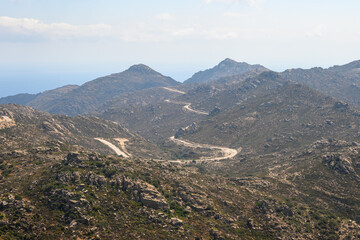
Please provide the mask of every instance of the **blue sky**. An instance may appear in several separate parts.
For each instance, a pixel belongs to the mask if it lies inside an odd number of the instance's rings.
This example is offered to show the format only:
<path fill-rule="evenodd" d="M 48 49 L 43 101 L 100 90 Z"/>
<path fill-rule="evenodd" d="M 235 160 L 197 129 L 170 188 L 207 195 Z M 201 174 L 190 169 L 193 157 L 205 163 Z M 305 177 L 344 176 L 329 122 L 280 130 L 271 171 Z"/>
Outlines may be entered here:
<path fill-rule="evenodd" d="M 125 70 L 132 64 L 143 63 L 166 75 L 182 81 L 191 76 L 194 72 L 211 67 L 225 58 L 229 57 L 235 60 L 262 64 L 269 68 L 277 71 L 297 67 L 308 68 L 314 66 L 327 67 L 336 64 L 341 64 L 360 59 L 360 14 L 360 1 L 356 0 L 315 0 L 290 1 L 282 0 L 210 0 L 154 1 L 136 0 L 130 1 L 98 0 L 0 0 L 0 84 L 0 97 L 21 92 L 29 92 L 33 93 L 71 83 L 79 84 L 100 76 Z"/>

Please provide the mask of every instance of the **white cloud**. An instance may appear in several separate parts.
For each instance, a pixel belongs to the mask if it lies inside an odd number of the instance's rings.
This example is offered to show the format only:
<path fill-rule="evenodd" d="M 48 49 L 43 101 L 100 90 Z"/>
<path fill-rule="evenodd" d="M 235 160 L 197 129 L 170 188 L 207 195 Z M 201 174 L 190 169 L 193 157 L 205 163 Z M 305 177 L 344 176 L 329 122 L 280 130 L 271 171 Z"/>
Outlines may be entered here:
<path fill-rule="evenodd" d="M 196 34 L 196 32 L 194 28 L 192 27 L 186 27 L 188 28 L 184 28 L 178 29 L 171 34 L 174 36 L 189 36 L 195 34 Z"/>
<path fill-rule="evenodd" d="M 326 28 L 325 25 L 319 25 L 317 26 L 312 30 L 306 33 L 308 34 L 305 34 L 309 37 L 322 37 L 324 36 L 326 32 Z"/>
<path fill-rule="evenodd" d="M 249 14 L 244 14 L 237 12 L 225 12 L 223 15 L 226 17 L 231 17 L 235 18 L 242 17 L 247 17 L 251 15 Z"/>
<path fill-rule="evenodd" d="M 225 3 L 231 4 L 232 3 L 247 3 L 251 5 L 254 5 L 260 2 L 262 2 L 265 0 L 202 0 L 206 3 L 220 2 Z"/>
<path fill-rule="evenodd" d="M 4 16 L 0 17 L 0 27 L 4 30 L 9 32 L 13 34 L 28 35 L 28 36 L 33 35 L 41 36 L 49 38 L 68 37 L 97 37 L 107 35 L 111 33 L 112 27 L 108 25 L 104 24 L 86 25 L 76 25 L 65 23 L 54 23 L 48 24 L 36 19 L 30 18 L 15 18 Z"/>
<path fill-rule="evenodd" d="M 45 23 L 40 20 L 32 18 L 14 18 L 4 16 L 0 18 L 0 41 L 32 41 L 42 39 L 54 40 L 61 39 L 77 39 L 84 40 L 104 38 L 107 39 L 114 39 L 129 42 L 154 42 L 171 41 L 179 39 L 223 40 L 232 39 L 236 38 L 239 34 L 236 29 L 228 28 L 224 28 L 224 26 L 216 26 L 209 24 L 205 25 L 199 24 L 185 24 L 181 22 L 174 21 L 157 24 L 152 21 L 134 23 L 130 24 L 124 23 L 112 26 L 104 24 L 84 25 L 77 25 L 66 23 Z M 162 14 L 159 19 L 171 19 L 172 15 Z"/>
<path fill-rule="evenodd" d="M 161 13 L 163 14 L 156 15 L 155 18 L 162 20 L 174 20 L 175 18 L 176 17 L 168 13 Z"/>

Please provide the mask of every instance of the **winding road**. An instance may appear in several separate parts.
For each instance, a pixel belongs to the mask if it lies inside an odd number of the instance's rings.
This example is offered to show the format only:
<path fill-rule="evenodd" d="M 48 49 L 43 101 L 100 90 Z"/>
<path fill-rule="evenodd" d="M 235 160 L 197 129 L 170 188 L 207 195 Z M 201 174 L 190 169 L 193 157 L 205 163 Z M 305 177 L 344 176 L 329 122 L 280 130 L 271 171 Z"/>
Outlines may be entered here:
<path fill-rule="evenodd" d="M 205 115 L 209 115 L 209 113 L 207 112 L 205 112 L 193 109 L 189 106 L 191 106 L 191 103 L 185 102 L 172 101 L 168 99 L 164 101 L 166 102 L 176 104 L 184 105 L 182 109 L 186 112 L 187 111 L 193 112 L 198 114 Z"/>
<path fill-rule="evenodd" d="M 216 149 L 221 151 L 223 156 L 217 157 L 206 157 L 195 160 L 195 161 L 199 162 L 206 161 L 218 161 L 235 157 L 241 150 L 241 148 L 237 150 L 235 149 L 228 148 L 219 146 L 215 146 L 206 144 L 201 144 L 188 141 L 175 138 L 173 135 L 172 137 L 168 138 L 172 141 L 178 144 L 193 148 L 199 148 Z M 192 160 L 187 160 L 190 161 L 194 161 Z"/>
<path fill-rule="evenodd" d="M 193 148 L 199 148 L 216 149 L 221 151 L 223 156 L 219 157 L 206 157 L 195 160 L 198 162 L 213 161 L 217 161 L 232 158 L 236 156 L 241 150 L 241 148 L 237 149 L 233 149 L 219 146 L 214 146 L 212 145 L 195 143 L 188 141 L 175 138 L 175 136 L 173 136 L 169 138 L 170 140 L 177 144 L 182 145 Z M 191 108 L 191 103 L 185 102 L 172 101 L 168 99 L 164 101 L 166 102 L 175 104 L 179 104 L 186 105 L 182 108 L 185 112 L 186 110 L 188 111 L 203 115 L 208 115 L 209 113 L 197 110 Z M 179 93 L 181 94 L 185 94 L 186 93 L 175 89 L 174 89 L 166 87 L 162 87 L 166 90 Z M 174 162 L 179 163 L 187 161 L 194 161 L 194 160 L 171 160 L 170 162 Z"/>
<path fill-rule="evenodd" d="M 168 99 L 164 101 L 166 102 L 176 104 L 184 105 L 182 109 L 186 112 L 187 111 L 192 112 L 203 115 L 209 115 L 209 113 L 207 112 L 196 110 L 191 108 L 191 103 L 187 102 L 184 102 L 172 101 Z M 186 94 L 187 93 L 176 89 L 173 89 L 168 87 L 164 87 L 162 88 L 168 91 L 179 93 L 183 95 L 184 94 Z"/>
<path fill-rule="evenodd" d="M 199 159 L 183 160 L 155 160 L 158 161 L 163 161 L 182 164 L 189 162 L 195 161 L 198 163 L 203 162 L 214 161 L 218 161 L 232 158 L 236 156 L 241 150 L 241 148 L 237 149 L 233 149 L 220 146 L 216 146 L 205 144 L 196 143 L 185 140 L 175 138 L 175 136 L 169 137 L 169 140 L 177 144 L 193 148 L 203 148 L 215 150 L 220 150 L 222 156 L 210 157 L 204 157 Z M 131 155 L 126 151 L 125 143 L 129 139 L 119 138 L 115 138 L 116 141 L 118 141 L 122 149 L 121 150 L 116 146 L 109 142 L 101 138 L 95 138 L 95 140 L 99 141 L 104 144 L 110 148 L 118 155 L 127 158 Z M 204 115 L 208 115 L 209 113 L 201 111 L 196 110 L 191 108 L 191 103 L 185 102 L 172 101 L 168 99 L 165 102 L 184 105 L 182 109 L 185 111 L 189 111 L 198 114 Z M 167 87 L 163 87 L 165 90 L 182 94 L 185 94 L 185 92 Z"/>

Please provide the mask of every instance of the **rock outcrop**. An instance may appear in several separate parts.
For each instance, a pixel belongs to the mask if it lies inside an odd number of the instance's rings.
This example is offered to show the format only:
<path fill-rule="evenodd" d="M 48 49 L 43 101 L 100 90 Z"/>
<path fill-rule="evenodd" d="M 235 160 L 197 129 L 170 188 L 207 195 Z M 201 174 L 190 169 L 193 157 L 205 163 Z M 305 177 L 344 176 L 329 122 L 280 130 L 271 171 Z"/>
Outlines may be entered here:
<path fill-rule="evenodd" d="M 146 206 L 151 208 L 158 209 L 169 209 L 169 206 L 166 200 L 162 194 L 152 185 L 148 183 L 138 179 L 136 180 L 131 179 L 127 177 L 123 177 L 121 181 L 121 185 L 123 190 L 126 191 L 131 191 L 136 201 L 140 202 Z M 119 183 L 119 180 L 116 181 Z"/>
<path fill-rule="evenodd" d="M 329 168 L 334 170 L 342 174 L 349 174 L 354 172 L 354 170 L 351 164 L 351 160 L 345 156 L 336 154 L 331 154 L 323 157 L 322 162 L 324 164 L 328 166 Z"/>

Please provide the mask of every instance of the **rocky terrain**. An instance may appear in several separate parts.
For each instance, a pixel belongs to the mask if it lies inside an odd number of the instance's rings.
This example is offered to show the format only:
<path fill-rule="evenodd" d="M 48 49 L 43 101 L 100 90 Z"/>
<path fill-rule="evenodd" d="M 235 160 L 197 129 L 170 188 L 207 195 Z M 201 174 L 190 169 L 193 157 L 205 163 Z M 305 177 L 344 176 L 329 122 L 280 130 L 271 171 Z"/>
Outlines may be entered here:
<path fill-rule="evenodd" d="M 221 142 L 224 146 L 237 147 L 243 147 L 256 154 L 287 150 L 292 151 L 323 137 L 344 139 L 345 140 L 355 140 L 359 138 L 360 122 L 360 114 L 359 110 L 346 103 L 324 95 L 312 89 L 302 85 L 289 83 L 285 83 L 284 85 L 271 91 L 267 92 L 219 113 L 214 116 L 199 122 L 196 130 L 191 132 L 186 132 L 180 136 L 196 142 L 206 142 L 210 144 L 215 144 Z"/>
<path fill-rule="evenodd" d="M 206 165 L 189 164 L 180 166 L 169 163 L 134 158 L 126 159 L 119 157 L 101 155 L 85 151 L 73 152 L 66 148 L 58 149 L 46 147 L 27 152 L 17 151 L 7 154 L 2 153 L 0 203 L 0 236 L 5 239 L 18 238 L 31 238 L 70 239 L 75 237 L 85 239 L 251 239 L 320 239 L 353 239 L 358 236 L 359 225 L 351 218 L 338 213 L 320 204 L 307 203 L 305 193 L 300 190 L 290 196 L 285 193 L 291 187 L 276 178 L 242 177 L 228 177 L 208 172 Z M 329 168 L 324 162 L 323 167 L 336 172 L 335 168 Z"/>
<path fill-rule="evenodd" d="M 315 68 L 310 70 L 294 69 L 279 73 L 270 71 L 259 65 L 249 65 L 227 59 L 214 68 L 195 74 L 191 81 L 181 84 L 143 65 L 136 65 L 123 72 L 97 79 L 80 86 L 68 86 L 35 95 L 20 95 L 1 99 L 2 103 L 14 101 L 52 112 L 78 116 L 56 115 L 17 104 L 0 105 L 0 239 L 280 239 L 360 239 L 360 111 L 357 107 L 359 76 L 359 61 L 326 69 Z"/>
<path fill-rule="evenodd" d="M 139 156 L 145 156 L 157 158 L 165 156 L 157 146 L 147 141 L 141 137 L 131 132 L 119 124 L 95 117 L 83 117 L 85 116 L 70 117 L 62 115 L 53 115 L 35 110 L 29 107 L 10 104 L 12 105 L 0 105 L 0 128 L 7 137 L 1 140 L 1 151 L 10 151 L 17 147 L 21 150 L 25 148 L 36 148 L 44 145 L 51 146 L 57 149 L 61 146 L 74 146 L 74 148 L 81 147 L 101 153 L 106 154 L 114 154 L 111 149 L 98 141 L 94 138 L 102 138 L 115 143 L 117 138 L 123 138 L 128 140 L 127 148 Z"/>

